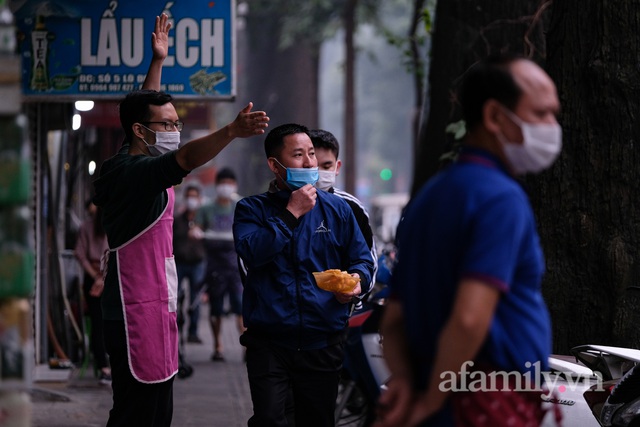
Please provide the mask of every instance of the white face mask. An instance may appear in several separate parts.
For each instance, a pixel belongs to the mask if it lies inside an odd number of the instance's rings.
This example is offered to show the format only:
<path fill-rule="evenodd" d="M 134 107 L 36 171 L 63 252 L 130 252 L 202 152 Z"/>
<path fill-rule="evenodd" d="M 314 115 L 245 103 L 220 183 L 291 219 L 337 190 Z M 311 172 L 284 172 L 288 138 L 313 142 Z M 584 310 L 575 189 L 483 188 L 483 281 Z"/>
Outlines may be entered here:
<path fill-rule="evenodd" d="M 551 166 L 556 159 L 560 152 L 562 147 L 562 130 L 559 124 L 555 123 L 529 123 L 522 120 L 509 110 L 505 109 L 505 113 L 510 117 L 512 121 L 520 127 L 523 137 L 523 143 L 519 144 L 509 141 L 499 132 L 498 137 L 502 143 L 505 156 L 515 174 L 537 173 Z"/>
<path fill-rule="evenodd" d="M 143 125 L 147 129 L 155 134 L 156 137 L 156 141 L 154 145 L 149 145 L 143 138 L 143 142 L 144 142 L 151 156 L 156 157 L 171 151 L 174 151 L 178 149 L 180 145 L 180 131 L 162 132 L 158 132 L 154 131 Z"/>
<path fill-rule="evenodd" d="M 200 206 L 200 201 L 198 197 L 189 197 L 187 198 L 186 199 L 186 206 L 187 210 L 192 211 L 196 211 Z"/>
<path fill-rule="evenodd" d="M 237 189 L 235 185 L 231 184 L 220 184 L 216 186 L 216 193 L 218 197 L 225 199 L 230 199 L 233 194 L 236 193 Z"/>
<path fill-rule="evenodd" d="M 319 177 L 317 183 L 316 181 L 315 187 L 319 189 L 324 191 L 328 191 L 332 187 L 335 185 L 336 178 L 337 162 L 336 167 L 332 170 L 318 170 Z"/>

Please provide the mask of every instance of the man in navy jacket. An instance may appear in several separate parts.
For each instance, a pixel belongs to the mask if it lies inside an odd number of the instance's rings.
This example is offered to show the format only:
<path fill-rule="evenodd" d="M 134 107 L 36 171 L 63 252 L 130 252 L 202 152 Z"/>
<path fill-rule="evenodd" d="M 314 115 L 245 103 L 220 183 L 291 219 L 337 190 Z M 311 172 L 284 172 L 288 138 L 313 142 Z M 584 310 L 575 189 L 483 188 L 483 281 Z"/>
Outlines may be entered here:
<path fill-rule="evenodd" d="M 343 358 L 343 339 L 349 312 L 349 304 L 371 281 L 374 264 L 368 247 L 349 205 L 341 198 L 313 187 L 317 178 L 317 162 L 314 149 L 306 127 L 289 123 L 273 129 L 264 142 L 269 167 L 275 175 L 268 192 L 238 201 L 233 227 L 236 250 L 248 270 L 243 297 L 243 315 L 247 329 L 240 340 L 247 348 L 246 360 L 254 410 L 248 426 L 267 426 L 286 425 L 287 405 L 293 400 L 296 425 L 315 426 L 333 426 L 339 373 Z M 360 283 L 350 293 L 333 293 L 319 289 L 311 273 L 328 269 L 340 269 L 360 278 Z"/>

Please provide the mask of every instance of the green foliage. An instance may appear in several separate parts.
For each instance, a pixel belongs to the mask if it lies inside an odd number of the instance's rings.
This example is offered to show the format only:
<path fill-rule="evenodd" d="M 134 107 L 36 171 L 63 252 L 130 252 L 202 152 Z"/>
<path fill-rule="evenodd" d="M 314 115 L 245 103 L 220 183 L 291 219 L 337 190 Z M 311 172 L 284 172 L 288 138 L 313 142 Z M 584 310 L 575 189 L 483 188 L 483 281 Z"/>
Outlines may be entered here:
<path fill-rule="evenodd" d="M 424 25 L 424 29 L 426 33 L 432 35 L 433 29 L 432 10 L 435 11 L 436 0 L 429 0 L 426 7 L 422 11 L 421 21 L 422 21 Z"/>
<path fill-rule="evenodd" d="M 460 151 L 462 144 L 462 140 L 466 134 L 466 124 L 465 120 L 458 120 L 460 121 L 449 123 L 445 129 L 445 133 L 453 135 L 454 141 L 450 150 L 445 152 L 440 156 L 439 161 L 442 163 L 448 163 L 452 162 L 456 160 Z"/>
<path fill-rule="evenodd" d="M 286 49 L 298 41 L 303 40 L 317 46 L 324 41 L 333 37 L 342 26 L 342 18 L 346 1 L 342 0 L 255 0 L 249 2 L 252 13 L 270 17 L 279 15 L 280 33 L 279 48 Z M 358 23 L 368 23 L 377 24 L 377 16 L 380 0 L 358 0 L 357 5 L 356 18 Z"/>
<path fill-rule="evenodd" d="M 465 120 L 459 120 L 459 121 L 448 124 L 445 129 L 445 133 L 449 133 L 454 135 L 454 140 L 461 140 L 465 136 L 466 132 L 466 124 Z"/>
<path fill-rule="evenodd" d="M 383 29 L 383 34 L 386 38 L 388 43 L 400 50 L 401 54 L 401 62 L 405 69 L 410 74 L 415 74 L 422 78 L 425 76 L 425 70 L 424 61 L 420 60 L 416 63 L 413 59 L 410 44 L 410 39 L 406 36 L 402 36 L 396 35 L 388 29 Z M 419 35 L 415 37 L 419 45 L 424 45 L 426 38 L 427 37 Z"/>
<path fill-rule="evenodd" d="M 422 80 L 426 77 L 426 67 L 425 62 L 422 57 L 414 58 L 411 45 L 415 42 L 416 46 L 426 47 L 431 36 L 433 28 L 432 14 L 435 10 L 436 0 L 427 0 L 426 5 L 421 12 L 419 18 L 419 23 L 423 24 L 418 26 L 418 30 L 413 34 L 406 34 L 408 31 L 401 35 L 397 34 L 395 29 L 385 28 L 380 29 L 386 38 L 388 43 L 397 48 L 401 53 L 401 62 L 408 73 Z M 400 3 L 409 4 L 408 0 L 396 0 L 396 3 Z"/>

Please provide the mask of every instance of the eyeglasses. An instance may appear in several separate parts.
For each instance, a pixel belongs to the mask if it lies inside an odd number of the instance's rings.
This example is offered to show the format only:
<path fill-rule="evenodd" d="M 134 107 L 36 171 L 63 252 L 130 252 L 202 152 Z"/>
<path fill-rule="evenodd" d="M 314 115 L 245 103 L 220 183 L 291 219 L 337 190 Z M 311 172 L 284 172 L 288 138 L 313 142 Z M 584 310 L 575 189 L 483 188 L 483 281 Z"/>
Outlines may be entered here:
<path fill-rule="evenodd" d="M 173 131 L 175 127 L 178 131 L 182 131 L 184 124 L 182 121 L 171 122 L 169 121 L 151 121 L 147 122 L 140 122 L 143 124 L 163 124 L 166 131 Z"/>

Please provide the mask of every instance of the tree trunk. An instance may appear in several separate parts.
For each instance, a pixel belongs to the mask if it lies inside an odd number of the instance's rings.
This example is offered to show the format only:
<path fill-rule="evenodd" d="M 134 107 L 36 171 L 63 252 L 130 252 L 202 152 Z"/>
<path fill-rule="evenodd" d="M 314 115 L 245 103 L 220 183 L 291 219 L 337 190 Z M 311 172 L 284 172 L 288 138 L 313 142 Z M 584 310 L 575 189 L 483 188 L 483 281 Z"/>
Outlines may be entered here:
<path fill-rule="evenodd" d="M 355 157 L 356 149 L 355 145 L 356 141 L 355 131 L 356 127 L 355 104 L 355 59 L 354 34 L 356 29 L 355 18 L 355 12 L 358 0 L 347 0 L 345 5 L 344 16 L 345 42 L 345 116 L 344 120 L 345 128 L 345 132 L 343 148 L 346 167 L 343 168 L 345 179 L 345 190 L 354 195 L 356 191 L 357 161 Z"/>
<path fill-rule="evenodd" d="M 411 117 L 412 131 L 412 136 L 413 152 L 418 153 L 419 138 L 420 113 L 422 109 L 424 101 L 424 62 L 421 57 L 417 37 L 417 33 L 420 22 L 421 14 L 425 6 L 425 0 L 414 0 L 411 21 L 408 32 L 409 48 L 413 74 L 414 92 L 415 90 L 414 110 Z"/>
<path fill-rule="evenodd" d="M 506 51 L 532 55 L 536 58 L 540 51 L 544 51 L 544 42 L 541 35 L 541 26 L 536 24 L 534 15 L 538 7 L 540 0 L 530 0 L 517 2 L 484 0 L 448 0 L 438 2 L 432 42 L 432 56 L 424 114 L 426 124 L 421 131 L 419 150 L 415 157 L 414 178 L 412 189 L 413 194 L 433 175 L 440 169 L 440 156 L 452 148 L 453 138 L 444 132 L 447 125 L 460 119 L 459 109 L 454 94 L 464 72 L 479 59 L 496 52 Z"/>
<path fill-rule="evenodd" d="M 573 346 L 591 343 L 640 347 L 640 292 L 629 287 L 639 286 L 640 219 L 636 218 L 640 211 L 637 186 L 640 179 L 640 154 L 637 141 L 640 137 L 640 126 L 636 116 L 640 110 L 640 77 L 637 62 L 640 42 L 636 35 L 640 22 L 640 11 L 634 1 L 602 2 L 587 2 L 576 0 L 554 2 L 551 26 L 548 35 L 548 70 L 558 87 L 562 108 L 560 120 L 564 134 L 564 146 L 562 154 L 552 169 L 539 177 L 528 181 L 547 261 L 547 272 L 544 283 L 545 298 L 552 314 L 555 351 L 565 352 Z"/>
<path fill-rule="evenodd" d="M 247 55 L 246 68 L 238 70 L 238 78 L 247 80 L 247 93 L 240 94 L 244 102 L 253 101 L 256 109 L 265 110 L 271 119 L 268 127 L 272 128 L 287 123 L 298 123 L 311 128 L 317 128 L 319 123 L 318 104 L 318 76 L 319 46 L 303 41 L 283 50 L 279 48 L 280 30 L 277 16 L 248 15 L 248 49 L 251 54 Z M 258 192 L 266 190 L 265 182 L 271 179 L 273 175 L 266 166 L 263 144 L 265 135 L 252 138 L 256 144 L 250 144 L 250 152 L 245 153 L 247 172 L 245 186 Z"/>

